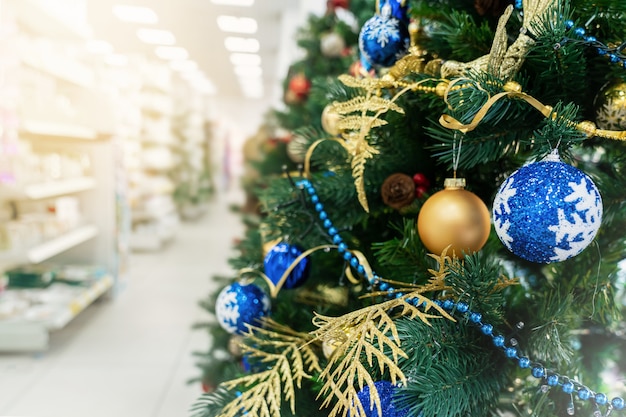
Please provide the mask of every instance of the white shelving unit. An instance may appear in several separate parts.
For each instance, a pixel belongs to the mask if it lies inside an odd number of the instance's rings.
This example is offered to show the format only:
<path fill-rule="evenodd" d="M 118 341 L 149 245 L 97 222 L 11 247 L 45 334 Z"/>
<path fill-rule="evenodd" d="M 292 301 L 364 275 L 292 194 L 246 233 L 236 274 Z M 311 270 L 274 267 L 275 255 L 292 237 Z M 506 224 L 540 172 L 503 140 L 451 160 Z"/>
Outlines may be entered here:
<path fill-rule="evenodd" d="M 12 151 L 7 162 L 10 175 L 0 176 L 0 225 L 15 224 L 5 230 L 14 237 L 0 244 L 0 274 L 20 265 L 52 265 L 60 268 L 71 265 L 86 270 L 96 269 L 105 273 L 87 277 L 73 285 L 56 281 L 46 288 L 9 288 L 0 293 L 0 351 L 15 350 L 41 350 L 47 347 L 50 332 L 62 328 L 95 300 L 116 289 L 120 268 L 120 202 L 123 198 L 116 183 L 115 108 L 105 91 L 108 85 L 100 79 L 100 65 L 93 60 L 85 61 L 86 53 L 77 53 L 91 34 L 87 22 L 81 19 L 81 1 L 69 0 L 66 8 L 44 0 L 0 0 L 0 25 L 7 29 L 0 36 L 11 36 L 16 39 L 0 39 L 6 45 L 19 45 L 19 51 L 8 48 L 0 49 L 0 63 L 15 62 L 16 68 L 0 67 L 3 83 L 0 90 L 9 83 L 15 84 L 8 90 L 17 92 L 13 100 L 0 100 L 0 109 L 15 115 L 16 122 L 0 126 L 7 131 Z M 19 226 L 33 234 L 25 237 L 15 232 Z"/>
<path fill-rule="evenodd" d="M 134 127 L 135 135 L 134 141 L 127 148 L 127 157 L 129 161 L 132 229 L 129 242 L 132 250 L 139 251 L 156 251 L 162 249 L 166 243 L 174 238 L 179 225 L 179 218 L 173 195 L 176 186 L 170 175 L 179 165 L 177 150 L 181 144 L 172 132 L 172 119 L 174 112 L 174 104 L 172 97 L 171 69 L 162 63 L 146 60 L 141 60 L 134 63 L 134 68 L 140 76 L 141 81 L 132 93 L 140 115 Z"/>

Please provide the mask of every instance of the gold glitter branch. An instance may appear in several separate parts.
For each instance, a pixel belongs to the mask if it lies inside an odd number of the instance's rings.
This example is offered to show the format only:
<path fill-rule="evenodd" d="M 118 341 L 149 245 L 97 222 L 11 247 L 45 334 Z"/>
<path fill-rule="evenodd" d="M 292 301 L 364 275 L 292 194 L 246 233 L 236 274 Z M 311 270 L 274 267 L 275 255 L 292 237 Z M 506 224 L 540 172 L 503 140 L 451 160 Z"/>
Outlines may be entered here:
<path fill-rule="evenodd" d="M 338 127 L 342 130 L 343 145 L 352 157 L 352 171 L 359 201 L 365 211 L 370 212 L 365 191 L 364 180 L 364 173 L 367 160 L 380 152 L 366 141 L 371 129 L 388 123 L 379 119 L 385 112 L 394 111 L 404 115 L 404 110 L 394 102 L 407 92 L 420 90 L 433 93 L 442 92 L 442 86 L 426 87 L 421 84 L 439 80 L 428 79 L 413 83 L 398 81 L 389 78 L 377 79 L 366 78 L 360 79 L 343 74 L 338 79 L 349 87 L 365 89 L 365 95 L 343 102 L 333 102 L 332 111 L 339 115 Z M 391 99 L 380 97 L 380 91 L 384 88 L 401 88 Z"/>
<path fill-rule="evenodd" d="M 265 322 L 265 328 L 250 327 L 251 332 L 247 335 L 247 344 L 242 345 L 242 351 L 250 358 L 254 358 L 267 365 L 267 370 L 252 374 L 222 383 L 226 388 L 233 389 L 238 386 L 251 387 L 234 400 L 225 406 L 219 417 L 238 417 L 244 414 L 249 417 L 279 417 L 283 398 L 290 403 L 291 412 L 295 415 L 295 388 L 301 389 L 302 378 L 310 379 L 312 373 L 321 371 L 317 355 L 310 344 L 312 337 L 308 334 L 296 332 L 267 318 Z"/>
<path fill-rule="evenodd" d="M 405 380 L 405 375 L 397 364 L 400 357 L 407 358 L 406 353 L 400 348 L 400 340 L 394 320 L 387 312 L 394 310 L 394 316 L 417 318 L 428 324 L 430 319 L 443 318 L 454 320 L 451 316 L 435 303 L 417 292 L 413 292 L 404 296 L 358 310 L 336 318 L 316 315 L 313 322 L 319 329 L 313 332 L 317 339 L 332 343 L 336 346 L 325 369 L 319 377 L 326 381 L 317 397 L 325 397 L 322 406 L 328 407 L 334 398 L 338 399 L 330 412 L 329 417 L 334 417 L 341 413 L 343 417 L 349 415 L 353 417 L 368 415 L 357 394 L 365 385 L 369 386 L 372 403 L 378 411 L 378 415 L 383 415 L 379 396 L 369 370 L 377 364 L 381 373 L 387 369 L 392 383 Z M 408 300 L 417 299 L 418 308 Z M 391 355 L 384 354 L 386 349 L 391 350 Z M 430 313 L 433 309 L 436 314 Z"/>

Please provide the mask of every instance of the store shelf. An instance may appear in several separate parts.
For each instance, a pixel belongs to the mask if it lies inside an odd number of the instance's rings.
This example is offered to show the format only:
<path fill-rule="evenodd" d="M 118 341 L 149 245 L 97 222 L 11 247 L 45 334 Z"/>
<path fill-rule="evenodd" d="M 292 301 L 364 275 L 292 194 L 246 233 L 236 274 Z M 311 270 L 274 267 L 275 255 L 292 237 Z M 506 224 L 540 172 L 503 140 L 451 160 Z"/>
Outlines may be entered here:
<path fill-rule="evenodd" d="M 48 299 L 49 300 L 32 306 L 14 317 L 10 317 L 0 321 L 0 351 L 31 351 L 42 350 L 48 348 L 49 333 L 64 327 L 83 311 L 87 307 L 110 290 L 114 284 L 114 279 L 108 274 L 91 282 L 86 286 L 71 286 L 67 284 L 56 283 L 46 289 L 26 289 L 8 290 L 7 296 L 11 291 L 18 295 L 21 290 L 32 298 Z"/>
<path fill-rule="evenodd" d="M 27 260 L 32 263 L 40 263 L 50 258 L 76 246 L 94 237 L 98 234 L 98 228 L 92 225 L 86 225 L 51 240 L 38 245 L 28 250 L 26 254 Z"/>
<path fill-rule="evenodd" d="M 83 126 L 71 124 L 32 120 L 24 120 L 21 125 L 22 132 L 33 135 L 75 139 L 88 140 L 94 140 L 98 138 L 98 133 L 95 129 Z"/>
<path fill-rule="evenodd" d="M 3 200 L 22 200 L 26 199 L 35 200 L 65 195 L 93 189 L 96 184 L 96 180 L 92 177 L 78 177 L 27 185 L 23 187 L 11 186 L 0 186 L 0 192 Z"/>
<path fill-rule="evenodd" d="M 87 307 L 113 287 L 114 281 L 111 276 L 107 275 L 95 281 L 91 286 L 78 292 L 74 297 L 70 299 L 68 303 L 60 306 L 51 317 L 43 322 L 44 326 L 49 330 L 57 330 L 64 327 Z"/>
<path fill-rule="evenodd" d="M 64 61 L 57 59 L 53 61 L 43 62 L 39 61 L 35 55 L 24 54 L 22 58 L 22 63 L 32 68 L 45 73 L 60 80 L 85 88 L 91 88 L 94 84 L 94 76 L 93 72 L 77 62 L 69 61 Z"/>

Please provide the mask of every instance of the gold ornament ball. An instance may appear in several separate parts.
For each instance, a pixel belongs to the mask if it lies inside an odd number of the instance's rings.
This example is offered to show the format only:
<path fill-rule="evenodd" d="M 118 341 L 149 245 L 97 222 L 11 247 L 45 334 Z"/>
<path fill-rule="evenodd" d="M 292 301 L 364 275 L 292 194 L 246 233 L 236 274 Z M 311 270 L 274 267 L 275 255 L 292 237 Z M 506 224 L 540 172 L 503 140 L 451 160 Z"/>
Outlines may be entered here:
<path fill-rule="evenodd" d="M 321 121 L 322 127 L 325 131 L 331 135 L 337 136 L 341 131 L 338 126 L 341 116 L 337 113 L 332 104 L 328 104 L 324 109 L 321 116 Z"/>
<path fill-rule="evenodd" d="M 596 112 L 596 124 L 600 129 L 611 130 L 626 130 L 626 80 L 618 79 L 610 82 L 603 86 L 601 90 L 596 97 L 594 101 L 594 105 Z"/>
<path fill-rule="evenodd" d="M 228 350 L 234 357 L 239 358 L 243 356 L 242 346 L 244 338 L 240 335 L 232 335 L 228 342 Z"/>
<path fill-rule="evenodd" d="M 451 245 L 447 253 L 458 257 L 475 252 L 481 249 L 487 241 L 490 231 L 490 213 L 483 201 L 473 193 L 464 189 L 465 179 L 446 179 L 444 189 L 434 194 L 425 202 L 420 211 L 417 226 L 420 239 L 429 251 L 437 255 L 441 254 L 445 248 Z"/>

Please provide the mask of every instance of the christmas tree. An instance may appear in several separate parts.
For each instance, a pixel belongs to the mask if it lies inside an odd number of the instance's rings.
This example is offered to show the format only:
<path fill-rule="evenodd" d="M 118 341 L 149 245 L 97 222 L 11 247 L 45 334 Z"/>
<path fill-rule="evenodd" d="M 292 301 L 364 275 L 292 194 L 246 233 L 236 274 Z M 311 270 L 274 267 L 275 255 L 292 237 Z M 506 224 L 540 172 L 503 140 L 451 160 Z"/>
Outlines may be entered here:
<path fill-rule="evenodd" d="M 313 87 L 307 104 L 322 109 L 323 131 L 316 128 L 319 121 L 284 114 L 280 124 L 299 133 L 299 147 L 289 155 L 295 163 L 264 176 L 264 186 L 257 191 L 262 213 L 239 245 L 239 256 L 230 262 L 237 272 L 202 304 L 217 317 L 208 327 L 215 338 L 211 350 L 202 356 L 207 375 L 217 385 L 194 405 L 193 416 L 354 416 L 624 415 L 626 387 L 626 282 L 620 264 L 626 254 L 624 192 L 624 141 L 626 137 L 626 58 L 624 49 L 626 3 L 618 0 L 586 1 L 529 0 L 520 2 L 449 0 L 378 0 L 359 33 L 359 71 L 346 73 Z"/>

